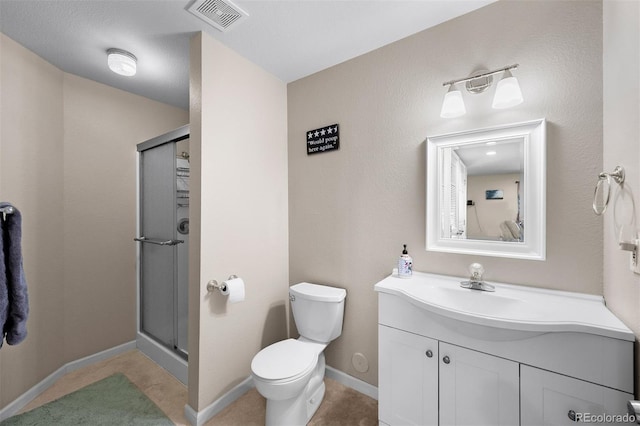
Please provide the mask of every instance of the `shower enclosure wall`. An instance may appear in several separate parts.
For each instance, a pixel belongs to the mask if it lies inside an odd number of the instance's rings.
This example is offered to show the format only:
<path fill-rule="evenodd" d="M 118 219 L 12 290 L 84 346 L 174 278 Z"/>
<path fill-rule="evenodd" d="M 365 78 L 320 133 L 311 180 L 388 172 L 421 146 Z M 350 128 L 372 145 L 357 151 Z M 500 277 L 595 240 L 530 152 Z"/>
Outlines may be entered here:
<path fill-rule="evenodd" d="M 137 345 L 140 350 L 186 384 L 188 352 L 187 337 L 188 307 L 189 171 L 189 125 L 139 144 L 137 148 L 139 154 L 138 235 L 135 239 L 138 243 L 138 322 Z"/>

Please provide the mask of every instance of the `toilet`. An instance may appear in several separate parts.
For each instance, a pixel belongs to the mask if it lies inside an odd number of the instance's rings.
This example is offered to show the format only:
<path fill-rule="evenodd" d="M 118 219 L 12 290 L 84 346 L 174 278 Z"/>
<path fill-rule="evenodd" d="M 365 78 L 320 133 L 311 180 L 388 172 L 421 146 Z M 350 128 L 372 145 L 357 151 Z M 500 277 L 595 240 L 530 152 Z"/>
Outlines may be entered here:
<path fill-rule="evenodd" d="M 297 339 L 288 339 L 277 342 L 263 349 L 254 356 L 251 365 L 252 378 L 259 393 L 266 398 L 266 426 L 299 426 L 306 425 L 316 411 L 322 400 L 325 392 L 324 376 L 325 372 L 325 359 L 323 351 L 329 343 L 341 335 L 342 329 L 346 290 L 339 288 L 303 282 L 290 287 L 289 294 L 294 320 L 301 337 Z"/>

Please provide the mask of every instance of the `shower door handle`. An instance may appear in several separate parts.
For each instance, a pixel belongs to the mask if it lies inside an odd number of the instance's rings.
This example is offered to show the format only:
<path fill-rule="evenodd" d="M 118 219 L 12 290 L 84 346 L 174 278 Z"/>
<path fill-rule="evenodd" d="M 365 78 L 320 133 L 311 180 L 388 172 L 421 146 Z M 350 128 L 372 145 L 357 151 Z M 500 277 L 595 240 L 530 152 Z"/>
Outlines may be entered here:
<path fill-rule="evenodd" d="M 168 246 L 173 246 L 182 243 L 184 243 L 184 240 L 165 240 L 165 241 L 154 239 L 149 239 L 143 236 L 135 238 L 134 237 L 134 241 L 137 241 L 143 243 L 148 243 L 157 245 Z"/>

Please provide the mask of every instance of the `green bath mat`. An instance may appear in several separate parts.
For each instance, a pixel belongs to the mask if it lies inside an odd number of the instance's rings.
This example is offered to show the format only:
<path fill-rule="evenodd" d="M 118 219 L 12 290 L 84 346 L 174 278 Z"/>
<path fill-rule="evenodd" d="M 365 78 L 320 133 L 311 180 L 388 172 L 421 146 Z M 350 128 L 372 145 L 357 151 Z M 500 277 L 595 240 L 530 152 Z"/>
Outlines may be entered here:
<path fill-rule="evenodd" d="M 167 418 L 162 411 L 122 374 L 118 373 L 76 391 L 30 411 L 10 418 L 0 423 L 3 426 L 62 426 L 135 425 L 171 426 L 175 424 Z"/>

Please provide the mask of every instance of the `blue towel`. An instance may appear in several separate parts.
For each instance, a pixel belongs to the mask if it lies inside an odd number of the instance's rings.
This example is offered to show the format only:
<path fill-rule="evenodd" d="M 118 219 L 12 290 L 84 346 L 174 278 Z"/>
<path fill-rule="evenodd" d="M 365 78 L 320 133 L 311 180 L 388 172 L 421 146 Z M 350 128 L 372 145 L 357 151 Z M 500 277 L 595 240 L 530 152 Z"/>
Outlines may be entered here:
<path fill-rule="evenodd" d="M 27 332 L 26 325 L 29 308 L 26 282 L 24 274 L 21 245 L 22 232 L 21 227 L 21 214 L 14 206 L 14 213 L 6 215 L 6 219 L 0 218 L 0 325 L 2 329 L 2 336 L 0 343 L 0 348 L 4 338 L 9 345 L 15 345 L 21 342 L 26 338 Z M 0 208 L 12 205 L 2 202 Z"/>

